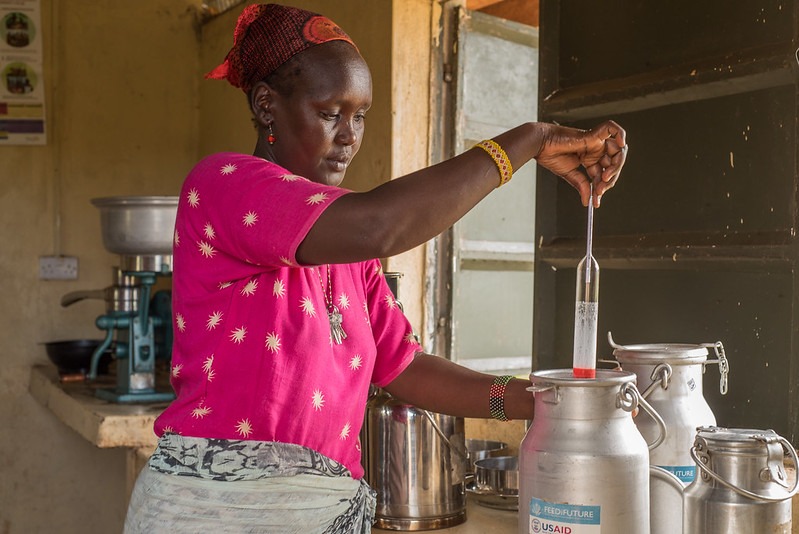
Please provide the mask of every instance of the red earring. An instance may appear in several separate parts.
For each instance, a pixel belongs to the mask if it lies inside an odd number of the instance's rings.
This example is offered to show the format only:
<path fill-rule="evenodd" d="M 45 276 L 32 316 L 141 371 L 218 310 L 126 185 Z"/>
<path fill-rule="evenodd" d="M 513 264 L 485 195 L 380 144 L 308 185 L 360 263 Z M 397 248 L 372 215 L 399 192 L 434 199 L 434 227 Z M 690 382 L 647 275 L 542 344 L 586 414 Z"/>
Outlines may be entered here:
<path fill-rule="evenodd" d="M 270 145 L 274 144 L 276 140 L 276 138 L 273 132 L 272 126 L 271 122 L 268 127 L 269 128 L 269 132 L 267 136 L 267 140 Z"/>

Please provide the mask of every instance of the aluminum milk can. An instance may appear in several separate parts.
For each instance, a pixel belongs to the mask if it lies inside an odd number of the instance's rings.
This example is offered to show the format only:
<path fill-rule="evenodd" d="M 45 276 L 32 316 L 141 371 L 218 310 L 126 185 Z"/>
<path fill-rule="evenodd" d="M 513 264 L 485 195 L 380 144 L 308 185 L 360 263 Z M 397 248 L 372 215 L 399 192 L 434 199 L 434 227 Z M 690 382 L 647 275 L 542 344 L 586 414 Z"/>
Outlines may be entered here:
<path fill-rule="evenodd" d="M 412 531 L 444 528 L 463 523 L 466 519 L 466 500 L 465 481 L 467 454 L 465 439 L 464 419 L 426 411 L 392 397 L 382 390 L 368 402 L 366 413 L 366 453 L 365 464 L 366 480 L 377 493 L 376 521 L 375 526 L 382 529 Z"/>
<path fill-rule="evenodd" d="M 639 406 L 656 418 L 660 418 L 640 395 L 635 385 L 635 373 L 618 370 L 597 370 L 595 379 L 575 379 L 571 369 L 537 371 L 530 375 L 535 396 L 535 417 L 519 449 L 519 534 L 559 533 L 580 534 L 620 533 L 649 534 L 649 452 L 647 443 L 634 424 L 632 414 Z"/>
<path fill-rule="evenodd" d="M 635 373 L 641 394 L 662 418 L 667 428 L 666 437 L 662 443 L 650 451 L 650 463 L 672 473 L 686 486 L 695 479 L 696 469 L 690 451 L 698 427 L 716 425 L 716 419 L 703 394 L 703 376 L 707 363 L 718 363 L 720 372 L 720 392 L 726 395 L 728 380 L 728 366 L 722 342 L 703 344 L 656 344 L 616 345 L 609 332 L 608 341 L 614 349 L 613 353 L 622 369 Z M 673 534 L 681 531 L 683 501 L 682 496 L 662 478 L 652 478 L 650 485 L 650 516 L 651 534 Z M 647 442 L 653 440 L 660 432 L 656 421 L 645 414 L 640 414 L 633 420 Z M 708 361 L 708 349 L 713 349 L 716 359 Z"/>
<path fill-rule="evenodd" d="M 697 477 L 684 491 L 684 534 L 768 533 L 773 534 L 790 534 L 792 529 L 792 512 L 791 499 L 797 491 L 797 480 L 790 485 L 784 464 L 786 450 L 795 465 L 799 465 L 795 450 L 788 441 L 770 430 L 731 429 L 712 426 L 698 428 L 694 445 L 690 450 L 698 469 Z"/>

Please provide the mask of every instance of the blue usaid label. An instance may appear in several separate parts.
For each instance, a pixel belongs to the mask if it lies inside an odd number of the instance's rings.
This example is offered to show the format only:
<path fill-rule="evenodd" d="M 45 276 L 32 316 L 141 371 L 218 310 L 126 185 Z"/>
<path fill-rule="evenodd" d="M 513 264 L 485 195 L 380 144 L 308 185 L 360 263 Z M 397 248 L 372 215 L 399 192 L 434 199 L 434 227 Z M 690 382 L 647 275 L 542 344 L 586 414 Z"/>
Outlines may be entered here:
<path fill-rule="evenodd" d="M 600 506 L 552 503 L 533 497 L 530 502 L 530 509 L 529 534 L 536 534 L 599 534 L 601 530 Z"/>
<path fill-rule="evenodd" d="M 688 466 L 656 466 L 670 472 L 679 478 L 684 484 L 688 484 L 694 481 L 696 474 L 696 465 L 690 465 Z"/>

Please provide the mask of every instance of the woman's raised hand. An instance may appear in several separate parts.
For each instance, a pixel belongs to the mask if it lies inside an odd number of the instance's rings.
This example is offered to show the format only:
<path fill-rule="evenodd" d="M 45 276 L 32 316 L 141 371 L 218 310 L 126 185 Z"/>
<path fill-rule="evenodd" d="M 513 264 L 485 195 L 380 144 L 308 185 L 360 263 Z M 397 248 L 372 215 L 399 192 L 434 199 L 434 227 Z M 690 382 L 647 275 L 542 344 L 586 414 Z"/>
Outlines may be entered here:
<path fill-rule="evenodd" d="M 564 179 L 576 189 L 580 194 L 583 205 L 587 207 L 591 194 L 591 183 L 594 183 L 594 206 L 599 207 L 602 195 L 614 186 L 618 179 L 627 156 L 626 132 L 616 122 L 608 120 L 589 130 L 583 130 L 551 124 L 546 125 L 541 148 L 535 159 L 541 165 Z"/>

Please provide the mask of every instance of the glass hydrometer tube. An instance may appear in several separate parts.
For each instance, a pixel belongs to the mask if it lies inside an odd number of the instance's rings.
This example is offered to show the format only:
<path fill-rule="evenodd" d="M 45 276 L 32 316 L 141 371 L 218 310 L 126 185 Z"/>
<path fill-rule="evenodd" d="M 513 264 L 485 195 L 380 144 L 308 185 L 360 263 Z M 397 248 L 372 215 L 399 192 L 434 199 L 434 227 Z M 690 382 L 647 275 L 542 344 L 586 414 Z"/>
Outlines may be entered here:
<path fill-rule="evenodd" d="M 596 378 L 596 354 L 598 327 L 599 266 L 592 254 L 593 210 L 593 185 L 587 211 L 587 226 L 586 255 L 578 264 L 576 276 L 575 316 L 574 329 L 573 364 L 573 374 L 575 378 Z"/>

